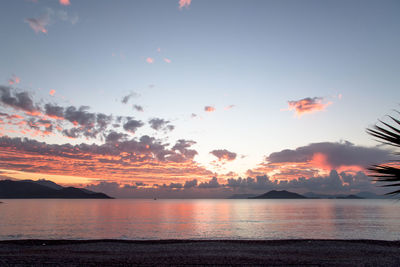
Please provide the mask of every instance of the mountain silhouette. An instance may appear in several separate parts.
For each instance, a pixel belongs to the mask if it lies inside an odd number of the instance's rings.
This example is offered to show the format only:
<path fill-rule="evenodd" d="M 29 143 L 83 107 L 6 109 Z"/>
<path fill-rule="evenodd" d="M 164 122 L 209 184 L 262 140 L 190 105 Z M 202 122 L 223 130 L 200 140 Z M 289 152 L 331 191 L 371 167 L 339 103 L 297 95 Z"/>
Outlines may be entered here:
<path fill-rule="evenodd" d="M 253 197 L 249 197 L 252 199 L 305 199 L 308 198 L 302 195 L 284 190 L 281 191 L 273 190 L 271 191 L 270 191 L 261 195 Z"/>
<path fill-rule="evenodd" d="M 2 180 L 0 183 L 0 199 L 9 198 L 44 198 L 81 199 L 110 199 L 113 198 L 103 193 L 99 193 L 91 191 L 73 187 L 63 187 L 56 184 L 50 181 L 43 183 L 44 180 L 34 181 L 30 180 L 26 181 L 22 181 Z"/>

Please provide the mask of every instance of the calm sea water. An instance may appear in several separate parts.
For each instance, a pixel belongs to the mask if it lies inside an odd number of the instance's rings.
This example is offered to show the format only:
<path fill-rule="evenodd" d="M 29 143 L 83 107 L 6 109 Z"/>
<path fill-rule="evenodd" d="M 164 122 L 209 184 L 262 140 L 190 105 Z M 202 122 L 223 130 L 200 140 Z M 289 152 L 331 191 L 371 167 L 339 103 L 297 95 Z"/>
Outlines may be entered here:
<path fill-rule="evenodd" d="M 392 200 L 155 200 L 50 200 L 1 200 L 5 203 L 0 204 L 0 240 L 19 239 L 95 239 L 101 238 L 124 239 L 276 239 L 319 238 L 400 240 L 400 203 Z"/>

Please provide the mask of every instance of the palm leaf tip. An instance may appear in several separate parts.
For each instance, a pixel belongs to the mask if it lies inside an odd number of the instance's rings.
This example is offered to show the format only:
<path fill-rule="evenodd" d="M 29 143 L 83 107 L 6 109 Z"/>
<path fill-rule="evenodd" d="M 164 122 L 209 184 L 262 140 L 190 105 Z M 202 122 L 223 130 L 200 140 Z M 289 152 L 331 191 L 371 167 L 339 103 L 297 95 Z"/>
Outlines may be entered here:
<path fill-rule="evenodd" d="M 400 120 L 397 119 L 391 116 L 387 116 L 391 119 L 391 124 L 379 120 L 380 125 L 376 125 L 372 128 L 366 129 L 367 133 L 378 139 L 381 143 L 395 147 L 400 147 Z M 384 182 L 388 183 L 382 186 L 385 187 L 400 187 L 400 162 L 396 162 L 399 164 L 383 165 L 374 165 L 367 169 L 371 171 L 370 176 L 375 178 L 374 181 L 380 182 Z M 400 194 L 400 190 L 396 190 L 385 194 L 388 195 L 396 195 Z"/>

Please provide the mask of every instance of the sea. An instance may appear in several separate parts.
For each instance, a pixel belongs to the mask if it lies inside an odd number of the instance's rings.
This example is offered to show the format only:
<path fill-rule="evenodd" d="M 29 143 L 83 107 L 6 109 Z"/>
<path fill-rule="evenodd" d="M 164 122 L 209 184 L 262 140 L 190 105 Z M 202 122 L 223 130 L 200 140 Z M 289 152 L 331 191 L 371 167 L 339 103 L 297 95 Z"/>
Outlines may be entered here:
<path fill-rule="evenodd" d="M 100 199 L 96 200 L 68 199 L 0 199 L 0 236 L 0 240 L 31 239 L 116 239 L 139 240 L 182 239 L 216 239 L 239 240 L 255 239 L 260 240 L 283 239 L 357 239 L 400 240 L 400 202 L 395 200 L 355 199 L 313 199 L 291 200 L 249 199 L 163 199 L 154 200 L 140 199 Z"/>

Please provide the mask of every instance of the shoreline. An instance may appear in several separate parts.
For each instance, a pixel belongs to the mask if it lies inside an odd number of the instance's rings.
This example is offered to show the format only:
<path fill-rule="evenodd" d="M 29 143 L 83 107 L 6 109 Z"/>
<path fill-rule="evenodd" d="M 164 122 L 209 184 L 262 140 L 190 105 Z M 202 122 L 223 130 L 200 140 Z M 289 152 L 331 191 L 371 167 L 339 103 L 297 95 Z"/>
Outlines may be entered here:
<path fill-rule="evenodd" d="M 0 240 L 0 265 L 67 265 L 72 266 L 87 265 L 92 266 L 101 264 L 106 265 L 200 265 L 208 264 L 215 265 L 242 265 L 246 264 L 255 265 L 315 265 L 324 266 L 331 265 L 352 266 L 357 265 L 384 266 L 400 266 L 400 241 L 370 240 L 309 239 L 265 240 L 164 240 L 121 240 L 109 239 L 87 240 L 56 240 L 34 239 L 25 239 L 21 240 Z"/>

